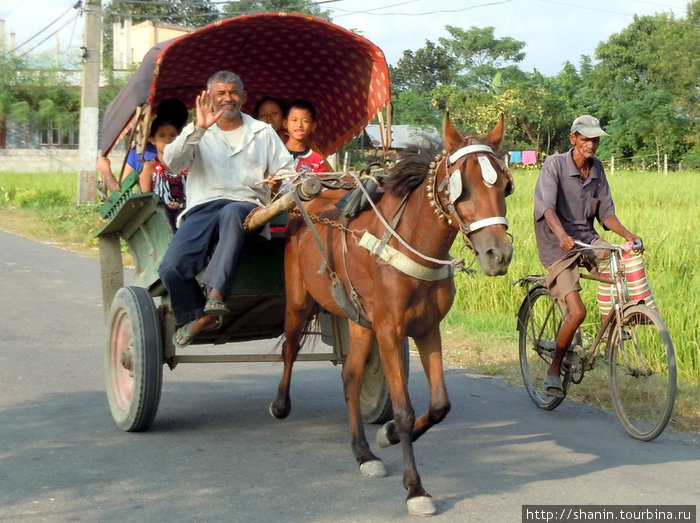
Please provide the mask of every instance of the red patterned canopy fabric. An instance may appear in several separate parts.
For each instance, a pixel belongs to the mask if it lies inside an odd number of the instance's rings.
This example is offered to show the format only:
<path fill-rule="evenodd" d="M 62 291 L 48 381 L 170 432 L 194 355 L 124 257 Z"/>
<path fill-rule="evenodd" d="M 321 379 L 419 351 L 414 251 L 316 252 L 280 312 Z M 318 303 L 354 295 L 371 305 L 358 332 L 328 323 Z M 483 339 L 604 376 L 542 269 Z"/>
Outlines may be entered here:
<path fill-rule="evenodd" d="M 183 36 L 157 45 L 148 53 L 132 78 L 108 107 L 104 116 L 102 148 L 104 155 L 117 143 L 129 125 L 136 107 L 148 101 L 155 109 L 163 99 L 174 97 L 193 107 L 197 95 L 205 88 L 208 78 L 217 71 L 228 70 L 241 76 L 249 99 L 242 110 L 250 115 L 257 100 L 266 96 L 274 96 L 288 102 L 301 97 L 308 100 L 316 107 L 318 127 L 312 137 L 316 147 L 325 154 L 332 154 L 360 132 L 390 100 L 390 85 L 387 64 L 382 50 L 366 39 L 334 24 L 314 17 L 293 13 L 262 13 L 233 18 L 214 23 Z"/>

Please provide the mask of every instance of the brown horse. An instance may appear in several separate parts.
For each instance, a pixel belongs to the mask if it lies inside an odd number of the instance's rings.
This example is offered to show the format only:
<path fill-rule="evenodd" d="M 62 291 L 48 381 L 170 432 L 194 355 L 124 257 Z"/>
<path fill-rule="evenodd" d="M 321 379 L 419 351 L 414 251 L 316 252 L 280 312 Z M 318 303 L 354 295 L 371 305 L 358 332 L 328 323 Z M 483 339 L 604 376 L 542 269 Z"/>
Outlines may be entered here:
<path fill-rule="evenodd" d="M 414 515 L 433 515 L 436 511 L 430 496 L 423 488 L 415 463 L 412 443 L 432 426 L 443 420 L 450 408 L 443 375 L 441 339 L 439 325 L 453 303 L 455 287 L 449 264 L 449 250 L 458 232 L 462 233 L 486 275 L 506 274 L 512 255 L 512 247 L 506 233 L 507 226 L 505 197 L 512 189 L 512 179 L 496 160 L 495 153 L 503 137 L 503 119 L 486 136 L 461 138 L 447 116 L 444 123 L 444 138 L 447 154 L 441 157 L 419 155 L 399 161 L 387 177 L 383 194 L 374 209 L 365 210 L 344 224 L 335 203 L 346 193 L 340 190 L 327 191 L 304 206 L 317 232 L 316 236 L 300 215 L 293 215 L 288 226 L 285 259 L 286 294 L 285 339 L 283 349 L 284 369 L 277 396 L 269 408 L 276 418 L 286 418 L 291 408 L 289 392 L 292 367 L 298 353 L 307 320 L 316 302 L 336 316 L 349 316 L 334 298 L 329 280 L 341 281 L 350 296 L 358 296 L 358 323 L 350 322 L 350 345 L 342 376 L 351 430 L 353 451 L 364 476 L 382 476 L 386 474 L 379 458 L 372 453 L 364 433 L 359 402 L 365 364 L 376 336 L 381 360 L 392 402 L 394 418 L 382 427 L 378 436 L 380 447 L 401 443 L 408 511 Z M 430 386 L 430 405 L 427 413 L 416 419 L 407 388 L 407 376 L 402 363 L 402 348 L 407 335 L 414 339 Z M 395 231 L 383 251 L 399 252 L 400 263 L 387 262 L 376 248 L 388 227 Z M 368 232 L 378 241 L 365 242 Z"/>

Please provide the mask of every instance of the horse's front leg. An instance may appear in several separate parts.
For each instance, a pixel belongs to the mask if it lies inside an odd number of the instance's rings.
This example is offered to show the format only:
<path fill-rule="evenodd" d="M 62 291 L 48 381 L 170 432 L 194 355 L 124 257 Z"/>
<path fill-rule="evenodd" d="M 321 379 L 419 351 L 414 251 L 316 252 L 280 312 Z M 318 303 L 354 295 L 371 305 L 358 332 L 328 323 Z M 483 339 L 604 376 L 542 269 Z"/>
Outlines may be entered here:
<path fill-rule="evenodd" d="M 414 338 L 420 356 L 421 362 L 428 380 L 430 389 L 430 403 L 428 412 L 416 420 L 412 440 L 416 440 L 434 425 L 440 423 L 447 415 L 451 407 L 447 392 L 443 369 L 441 338 L 439 325 L 435 325 L 426 336 L 419 338 Z"/>
<path fill-rule="evenodd" d="M 415 420 L 415 413 L 410 401 L 407 379 L 402 360 L 401 355 L 404 338 L 397 335 L 394 328 L 390 327 L 385 329 L 378 329 L 377 334 L 381 359 L 385 376 L 392 400 L 394 419 L 386 424 L 380 431 L 378 439 L 382 447 L 382 432 L 391 431 L 391 437 L 395 437 L 401 444 L 404 468 L 403 483 L 407 491 L 407 497 L 406 501 L 409 514 L 424 516 L 433 515 L 437 512 L 430 496 L 423 488 L 420 476 L 417 470 L 413 449 L 413 435 Z M 375 324 L 382 325 L 382 321 Z"/>
<path fill-rule="evenodd" d="M 380 459 L 372 453 L 366 438 L 361 417 L 360 398 L 363 382 L 366 363 L 371 350 L 374 339 L 374 335 L 371 330 L 349 322 L 349 332 L 350 344 L 347 357 L 343 367 L 342 379 L 343 379 L 345 399 L 347 404 L 353 452 L 358 463 L 362 474 L 367 477 L 382 477 L 386 476 L 386 471 Z"/>
<path fill-rule="evenodd" d="M 441 338 L 439 326 L 435 326 L 426 336 L 419 338 L 414 338 L 430 388 L 430 404 L 428 412 L 416 420 L 413 430 L 413 441 L 415 441 L 434 425 L 440 423 L 447 415 L 451 407 L 447 392 L 444 377 L 441 344 Z M 386 447 L 399 443 L 399 439 L 394 422 L 390 420 L 381 430 L 378 436 L 378 441 L 381 447 Z"/>

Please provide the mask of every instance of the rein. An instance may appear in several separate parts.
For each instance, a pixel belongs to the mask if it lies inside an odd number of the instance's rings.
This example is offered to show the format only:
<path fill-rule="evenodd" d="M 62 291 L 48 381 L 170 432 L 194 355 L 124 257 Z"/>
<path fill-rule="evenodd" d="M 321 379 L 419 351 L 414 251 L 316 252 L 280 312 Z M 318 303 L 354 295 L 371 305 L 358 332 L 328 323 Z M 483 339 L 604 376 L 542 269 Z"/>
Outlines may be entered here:
<path fill-rule="evenodd" d="M 391 234 L 400 243 L 411 252 L 422 259 L 436 264 L 452 266 L 456 269 L 462 269 L 464 266 L 464 260 L 460 259 L 456 259 L 442 260 L 428 256 L 418 251 L 409 244 L 395 231 L 394 227 L 385 219 L 376 205 L 369 196 L 355 173 L 351 173 L 356 179 L 360 189 L 366 197 L 375 214 L 386 229 L 387 233 Z"/>

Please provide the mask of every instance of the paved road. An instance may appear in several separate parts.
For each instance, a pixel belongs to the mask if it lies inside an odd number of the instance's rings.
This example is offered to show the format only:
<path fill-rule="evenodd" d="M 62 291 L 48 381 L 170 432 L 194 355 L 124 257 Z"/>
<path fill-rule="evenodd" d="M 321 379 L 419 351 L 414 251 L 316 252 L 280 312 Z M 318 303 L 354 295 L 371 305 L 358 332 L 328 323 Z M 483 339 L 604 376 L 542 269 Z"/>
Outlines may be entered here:
<path fill-rule="evenodd" d="M 273 420 L 267 411 L 282 369 L 277 363 L 182 365 L 172 372 L 166 369 L 160 407 L 152 429 L 139 435 L 118 431 L 109 413 L 103 382 L 104 329 L 101 306 L 98 261 L 0 232 L 0 518 L 4 521 L 288 521 L 381 522 L 406 520 L 399 449 L 377 449 L 391 476 L 373 480 L 361 478 L 351 453 L 339 369 L 327 363 L 299 363 L 294 377 L 292 414 L 286 421 Z M 439 513 L 432 521 L 520 521 L 522 504 L 696 504 L 699 498 L 700 446 L 695 438 L 666 432 L 650 444 L 628 438 L 614 416 L 587 406 L 566 402 L 552 413 L 540 411 L 530 401 L 523 388 L 458 369 L 447 370 L 447 384 L 454 407 L 447 419 L 414 445 L 424 484 L 434 497 Z M 410 387 L 418 412 L 427 405 L 425 380 L 414 358 Z"/>

